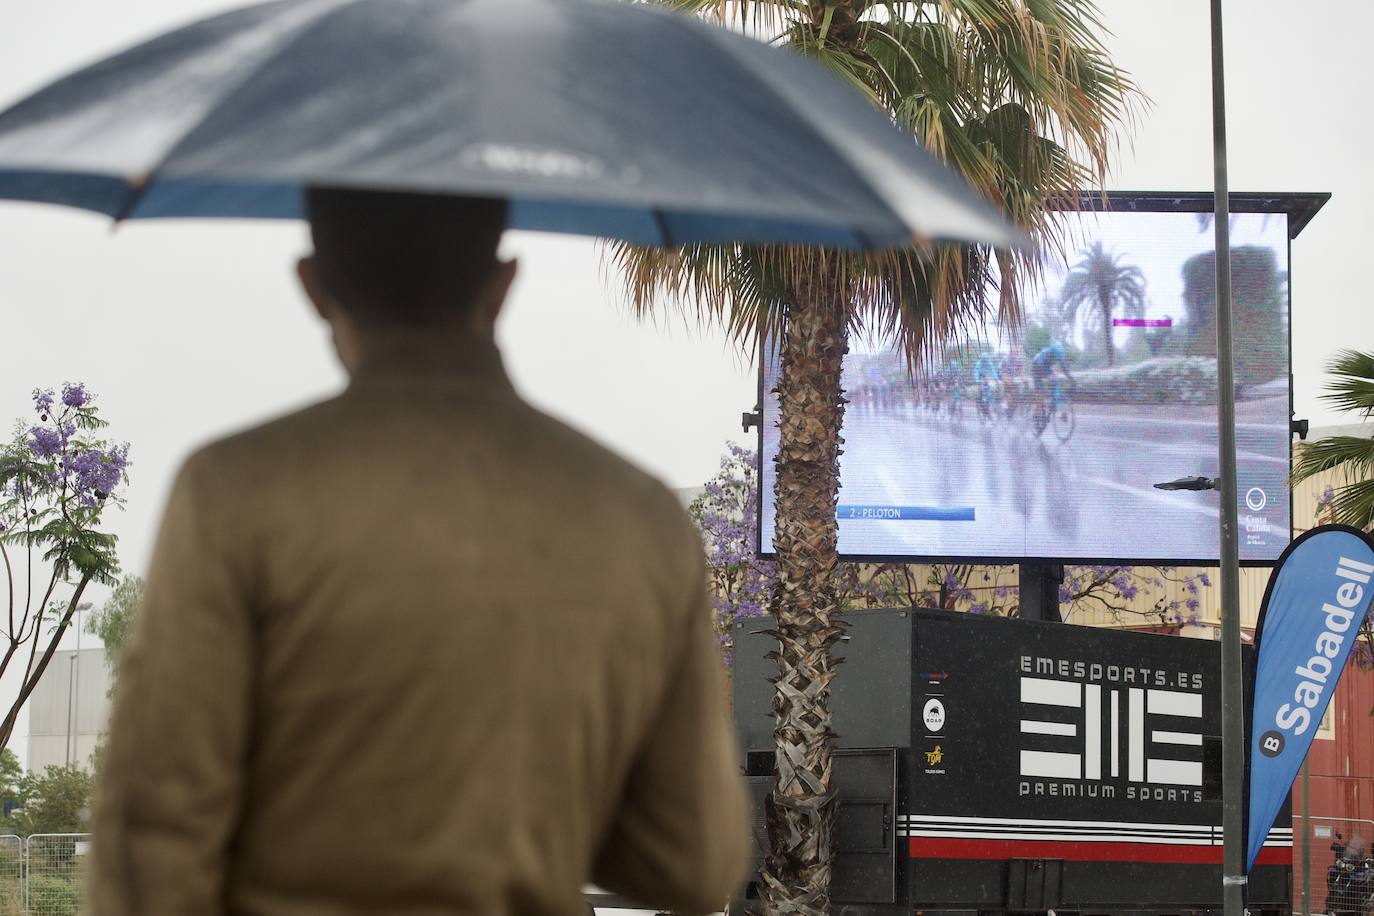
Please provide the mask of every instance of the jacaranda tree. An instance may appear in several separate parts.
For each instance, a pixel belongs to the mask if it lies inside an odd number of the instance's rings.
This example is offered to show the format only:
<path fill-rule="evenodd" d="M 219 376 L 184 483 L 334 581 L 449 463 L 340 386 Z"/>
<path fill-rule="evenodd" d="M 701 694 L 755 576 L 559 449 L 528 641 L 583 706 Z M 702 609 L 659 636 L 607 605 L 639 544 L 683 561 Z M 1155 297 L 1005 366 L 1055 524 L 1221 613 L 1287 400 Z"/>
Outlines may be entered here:
<path fill-rule="evenodd" d="M 10 441 L 0 446 L 0 554 L 6 574 L 7 602 L 0 643 L 0 678 L 13 670 L 21 672 L 19 693 L 0 724 L 0 749 L 9 744 L 18 714 L 41 678 L 92 582 L 113 584 L 118 570 L 115 536 L 101 527 L 105 512 L 122 502 L 120 490 L 127 481 L 128 445 L 111 443 L 95 434 L 108 424 L 100 417 L 93 394 L 81 384 L 64 384 L 59 395 L 51 388 L 33 391 L 34 421 L 18 423 Z"/>
<path fill-rule="evenodd" d="M 830 684 L 836 673 L 831 650 L 841 637 L 836 589 L 838 473 L 844 403 L 840 371 L 851 333 L 861 328 L 902 348 L 913 365 L 966 330 L 992 319 L 1018 320 L 1021 285 L 1036 272 L 1035 255 L 1002 252 L 996 260 L 986 246 L 954 245 L 865 253 L 806 247 L 726 244 L 660 249 L 615 245 L 610 254 L 636 310 L 648 314 L 663 300 L 681 303 L 701 319 L 723 325 L 753 354 L 764 340 L 779 352 L 781 369 L 774 544 L 778 559 L 776 583 L 769 603 L 779 643 L 775 692 L 775 783 L 765 810 L 769 839 L 762 879 L 766 914 L 823 914 L 829 911 L 835 797 L 831 769 Z M 1050 211 L 1103 181 L 1119 128 L 1130 118 L 1136 88 L 1106 56 L 1098 14 L 1090 0 L 912 0 L 903 3 L 872 0 L 661 0 L 665 5 L 710 16 L 811 57 L 854 86 L 1032 236 L 1058 251 L 1058 233 Z M 810 177 L 819 187 L 828 179 L 822 172 Z"/>
<path fill-rule="evenodd" d="M 759 480 L 757 451 L 728 442 L 717 473 L 708 481 L 688 509 L 702 537 L 710 580 L 713 623 L 725 664 L 731 663 L 735 625 L 742 620 L 764 617 L 777 580 L 777 561 L 759 556 Z M 834 578 L 838 605 L 845 608 L 891 607 L 904 603 L 901 581 L 909 567 L 900 564 L 862 565 L 847 563 L 839 564 Z"/>
<path fill-rule="evenodd" d="M 776 575 L 775 564 L 758 556 L 758 487 L 757 454 L 752 450 L 730 443 L 722 457 L 719 471 L 705 485 L 703 492 L 691 504 L 688 510 L 702 537 L 710 580 L 713 624 L 726 664 L 730 661 L 735 623 L 742 619 L 763 617 Z"/>

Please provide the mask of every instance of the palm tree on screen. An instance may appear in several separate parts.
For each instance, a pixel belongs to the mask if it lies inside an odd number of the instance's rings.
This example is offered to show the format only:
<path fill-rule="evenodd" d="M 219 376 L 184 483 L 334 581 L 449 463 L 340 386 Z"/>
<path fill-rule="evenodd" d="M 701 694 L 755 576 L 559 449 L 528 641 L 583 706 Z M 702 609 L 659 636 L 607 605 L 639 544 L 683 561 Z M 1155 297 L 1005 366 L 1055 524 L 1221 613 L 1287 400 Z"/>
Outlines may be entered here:
<path fill-rule="evenodd" d="M 1105 358 L 1109 366 L 1114 365 L 1115 353 L 1113 342 L 1114 319 L 1118 317 L 1143 317 L 1146 301 L 1146 286 L 1143 274 L 1138 267 L 1123 263 L 1119 256 L 1107 251 L 1099 240 L 1081 254 L 1080 259 L 1070 271 L 1061 290 L 1060 301 L 1068 324 L 1071 328 L 1081 311 L 1085 320 L 1094 315 L 1100 323 Z"/>
<path fill-rule="evenodd" d="M 812 914 L 828 913 L 835 805 L 832 784 L 829 691 L 835 672 L 831 651 L 842 633 L 832 576 L 837 564 L 840 432 L 844 409 L 841 372 L 851 333 L 861 328 L 900 347 L 912 369 L 962 333 L 995 319 L 1010 323 L 1020 320 L 1019 290 L 1038 265 L 1034 257 L 971 245 L 911 248 L 874 253 L 757 245 L 699 245 L 664 249 L 612 244 L 608 252 L 637 314 L 652 315 L 664 302 L 680 305 L 700 322 L 722 325 L 752 355 L 765 340 L 780 356 L 780 412 L 773 543 L 779 561 L 771 605 L 779 644 L 773 712 L 775 723 L 774 789 L 765 809 L 769 841 L 762 877 L 765 913 Z M 1127 75 L 1110 62 L 1100 37 L 1104 30 L 1091 0 L 942 0 L 938 2 L 661 0 L 664 5 L 705 15 L 810 56 L 856 87 L 1034 237 L 1057 249 L 1058 235 L 1048 208 L 1077 206 L 1082 189 L 1101 186 L 1119 131 L 1131 117 L 1139 94 Z"/>
<path fill-rule="evenodd" d="M 1329 510 L 1333 521 L 1366 530 L 1374 529 L 1374 440 L 1367 435 L 1344 435 L 1327 437 L 1299 447 L 1292 475 L 1294 484 L 1328 471 L 1339 471 L 1345 480 L 1341 486 L 1332 486 Z M 1322 398 L 1343 410 L 1354 411 L 1364 423 L 1374 417 L 1374 353 L 1342 349 L 1328 364 L 1327 371 L 1334 376 Z"/>

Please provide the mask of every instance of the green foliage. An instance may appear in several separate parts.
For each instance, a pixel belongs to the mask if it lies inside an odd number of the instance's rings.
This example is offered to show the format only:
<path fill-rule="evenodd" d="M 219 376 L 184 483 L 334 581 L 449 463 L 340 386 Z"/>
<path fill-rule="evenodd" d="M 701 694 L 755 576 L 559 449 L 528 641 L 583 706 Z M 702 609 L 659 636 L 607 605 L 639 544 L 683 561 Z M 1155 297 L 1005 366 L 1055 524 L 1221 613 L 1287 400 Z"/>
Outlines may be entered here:
<path fill-rule="evenodd" d="M 1081 370 L 1075 374 L 1074 399 L 1081 402 L 1097 402 L 1117 404 L 1173 404 L 1196 405 L 1216 403 L 1216 361 L 1198 357 L 1182 357 L 1176 356 L 1147 359 L 1134 364 L 1122 364 L 1112 368 Z"/>
<path fill-rule="evenodd" d="M 4 871 L 0 878 L 0 916 L 22 916 L 23 910 L 22 888 L 19 873 L 21 866 L 18 855 L 0 850 L 0 871 Z"/>
<path fill-rule="evenodd" d="M 1345 480 L 1343 485 L 1329 488 L 1319 507 L 1332 521 L 1374 531 L 1374 438 L 1358 436 L 1333 436 L 1299 445 L 1292 477 L 1295 484 L 1327 471 L 1339 471 Z M 1369 421 L 1374 414 L 1374 353 L 1342 349 L 1326 367 L 1333 378 L 1328 384 L 1323 398 L 1343 410 L 1355 412 L 1362 421 Z"/>
<path fill-rule="evenodd" d="M 1362 420 L 1369 420 L 1374 414 L 1374 352 L 1361 352 L 1353 350 L 1341 350 L 1328 366 L 1328 371 L 1335 376 L 1328 386 L 1328 393 L 1323 397 L 1339 410 L 1357 412 Z"/>
<path fill-rule="evenodd" d="M 86 624 L 86 631 L 102 639 L 106 660 L 117 678 L 119 659 L 124 645 L 130 633 L 142 599 L 143 581 L 141 577 L 126 574 L 99 610 L 90 615 Z"/>
<path fill-rule="evenodd" d="M 0 801 L 5 809 L 17 807 L 21 804 L 21 786 L 25 777 L 25 773 L 16 755 L 8 749 L 0 750 Z"/>
<path fill-rule="evenodd" d="M 80 886 L 75 882 L 59 877 L 44 875 L 32 875 L 29 880 L 29 912 L 40 913 L 44 916 L 76 916 L 80 912 L 81 900 Z"/>
<path fill-rule="evenodd" d="M 27 773 L 17 783 L 17 798 L 21 807 L 0 823 L 0 832 L 14 833 L 18 835 L 80 833 L 86 830 L 94 787 L 94 776 L 76 765 L 60 766 L 50 765 L 41 774 Z"/>
<path fill-rule="evenodd" d="M 1031 321 L 1025 325 L 1024 342 L 1025 353 L 1027 357 L 1033 357 L 1051 343 L 1053 335 L 1048 325 L 1044 323 Z"/>
<path fill-rule="evenodd" d="M 1245 343 L 1234 350 L 1234 372 L 1237 385 L 1259 384 L 1283 377 L 1288 347 L 1288 334 L 1286 322 L 1286 276 L 1280 271 L 1275 255 L 1270 249 L 1257 246 L 1239 246 L 1231 250 L 1233 321 L 1233 339 Z M 1188 260 L 1183 267 L 1184 297 L 1188 320 L 1176 336 L 1174 353 L 1216 359 L 1216 264 L 1214 252 L 1205 252 Z"/>

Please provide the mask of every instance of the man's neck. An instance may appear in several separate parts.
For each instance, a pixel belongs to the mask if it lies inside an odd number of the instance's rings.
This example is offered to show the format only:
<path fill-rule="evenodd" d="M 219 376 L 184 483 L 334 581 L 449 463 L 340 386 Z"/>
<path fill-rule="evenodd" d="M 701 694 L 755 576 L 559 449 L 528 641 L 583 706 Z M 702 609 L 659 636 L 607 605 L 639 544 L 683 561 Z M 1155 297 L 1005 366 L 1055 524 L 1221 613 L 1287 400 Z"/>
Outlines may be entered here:
<path fill-rule="evenodd" d="M 343 360 L 352 379 L 379 377 L 420 376 L 482 377 L 506 379 L 499 351 L 492 336 L 478 332 L 468 326 L 435 326 L 373 328 L 359 329 L 356 337 L 347 343 L 351 350 Z M 339 341 L 341 358 L 345 357 L 344 341 Z"/>

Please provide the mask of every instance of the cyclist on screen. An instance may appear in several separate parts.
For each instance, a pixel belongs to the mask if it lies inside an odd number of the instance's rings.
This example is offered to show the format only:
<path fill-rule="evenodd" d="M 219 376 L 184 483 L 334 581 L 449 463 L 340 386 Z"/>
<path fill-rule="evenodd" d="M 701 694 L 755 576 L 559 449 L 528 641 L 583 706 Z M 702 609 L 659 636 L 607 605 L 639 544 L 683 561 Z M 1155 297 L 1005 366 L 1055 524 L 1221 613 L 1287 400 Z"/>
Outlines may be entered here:
<path fill-rule="evenodd" d="M 1018 405 L 1018 401 L 1023 397 L 1025 384 L 1025 359 L 1022 350 L 1014 345 L 1003 363 L 1002 370 L 1008 417 L 1014 412 Z"/>
<path fill-rule="evenodd" d="M 961 370 L 958 357 L 951 357 L 943 364 L 941 372 L 943 389 L 946 399 L 946 405 L 951 418 L 961 411 L 962 391 Z"/>
<path fill-rule="evenodd" d="M 1074 378 L 1067 368 L 1065 347 L 1057 338 L 1034 355 L 1031 361 L 1032 379 L 1035 392 L 1038 416 L 1047 415 L 1046 400 L 1054 370 L 1058 369 L 1070 383 L 1075 383 Z"/>
<path fill-rule="evenodd" d="M 973 379 L 979 390 L 979 410 L 984 416 L 988 416 L 996 395 L 997 386 L 1001 380 L 999 363 L 997 359 L 990 350 L 984 349 L 973 368 Z"/>

